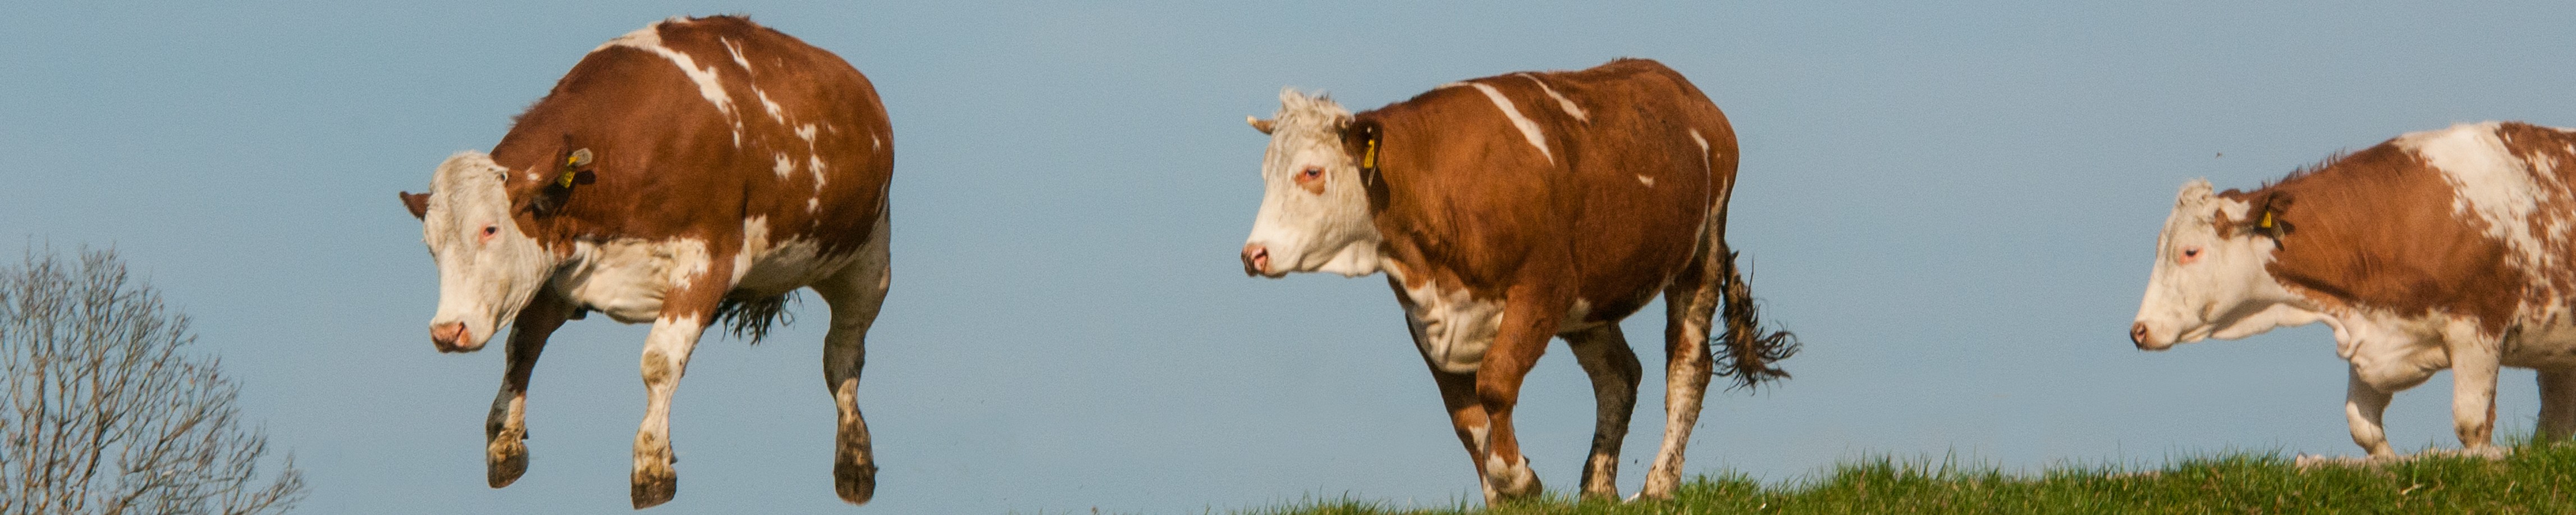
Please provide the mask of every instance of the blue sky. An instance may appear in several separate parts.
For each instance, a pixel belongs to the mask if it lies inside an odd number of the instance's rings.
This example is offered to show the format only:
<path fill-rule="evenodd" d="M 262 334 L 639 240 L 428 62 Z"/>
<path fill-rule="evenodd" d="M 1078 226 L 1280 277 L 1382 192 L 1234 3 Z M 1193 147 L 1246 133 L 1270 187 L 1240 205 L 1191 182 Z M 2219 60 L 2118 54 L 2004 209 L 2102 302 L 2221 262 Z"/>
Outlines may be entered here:
<path fill-rule="evenodd" d="M 759 347 L 713 338 L 698 349 L 672 417 L 681 493 L 657 512 L 1174 513 L 1263 505 L 1317 494 L 1435 505 L 1476 497 L 1473 475 L 1380 279 L 1244 279 L 1235 258 L 1258 201 L 1262 138 L 1241 117 L 1272 112 L 1281 85 L 1326 89 L 1354 108 L 1376 107 L 1448 81 L 1513 71 L 1582 68 L 1624 55 L 1658 59 L 1688 76 L 1733 117 L 1745 154 L 1729 227 L 1770 315 L 1809 342 L 1778 389 L 1713 393 L 1689 457 L 1693 472 L 1730 469 L 1784 482 L 1862 455 L 1959 456 L 2017 468 L 2069 462 L 2144 462 L 2225 448 L 2354 455 L 2340 415 L 2344 371 L 2320 327 L 2140 354 L 2124 340 L 2174 188 L 2194 176 L 2246 188 L 2339 150 L 2456 122 L 2507 119 L 2576 126 L 2576 69 L 2565 51 L 2576 4 L 2323 2 L 1721 3 L 902 3 L 710 1 L 565 4 L 20 2 L 0 22 L 0 232 L 23 246 L 114 246 L 195 320 L 201 343 L 242 383 L 245 408 L 311 475 L 310 513 L 625 513 L 630 438 L 644 406 L 635 366 L 644 330 L 593 318 L 560 331 L 539 368 L 530 396 L 531 471 L 507 490 L 483 486 L 481 421 L 502 369 L 500 352 L 442 356 L 424 340 L 436 273 L 394 191 L 421 190 L 441 157 L 496 142 L 516 114 L 597 43 L 670 15 L 741 13 L 843 56 L 876 81 L 895 125 L 894 290 L 873 334 L 861 395 L 884 470 L 875 504 L 842 509 L 829 491 L 831 408 L 820 377 L 821 305 Z M 1541 478 L 1559 490 L 1573 486 L 1592 424 L 1587 383 L 1559 345 L 1530 378 L 1518 420 Z M 2398 396 L 2387 423 L 2400 450 L 2452 445 L 2444 377 Z M 1647 381 L 1619 484 L 1634 492 L 1659 431 L 1660 355 L 1647 350 Z M 2527 431 L 2537 406 L 2530 371 L 2507 372 L 2499 410 L 2506 431 Z M 1628 319 L 1630 335 L 1660 334 L 1660 307 Z"/>

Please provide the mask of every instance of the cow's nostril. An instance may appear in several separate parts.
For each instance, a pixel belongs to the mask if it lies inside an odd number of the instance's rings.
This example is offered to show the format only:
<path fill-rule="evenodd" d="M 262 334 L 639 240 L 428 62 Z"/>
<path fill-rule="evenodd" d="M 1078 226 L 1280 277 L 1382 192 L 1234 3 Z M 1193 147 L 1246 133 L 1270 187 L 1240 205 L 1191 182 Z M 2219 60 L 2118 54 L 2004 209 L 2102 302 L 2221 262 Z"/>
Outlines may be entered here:
<path fill-rule="evenodd" d="M 1268 255 L 1266 248 L 1258 244 L 1246 244 L 1241 255 L 1245 273 L 1249 276 L 1261 275 L 1267 271 Z"/>
<path fill-rule="evenodd" d="M 2147 326 L 2142 322 L 2133 323 L 2129 335 L 2133 344 L 2142 348 L 2146 346 L 2146 342 L 2148 330 Z"/>
<path fill-rule="evenodd" d="M 434 345 L 442 351 L 453 351 L 462 346 L 467 336 L 466 326 L 460 322 L 450 322 L 431 325 L 429 332 Z"/>

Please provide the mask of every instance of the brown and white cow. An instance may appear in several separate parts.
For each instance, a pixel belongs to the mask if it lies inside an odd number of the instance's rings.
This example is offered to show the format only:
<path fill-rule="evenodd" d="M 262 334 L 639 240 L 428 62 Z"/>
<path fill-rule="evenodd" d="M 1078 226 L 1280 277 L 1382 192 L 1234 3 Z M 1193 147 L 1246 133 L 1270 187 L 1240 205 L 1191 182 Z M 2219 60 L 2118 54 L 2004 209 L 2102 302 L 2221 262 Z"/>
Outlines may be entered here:
<path fill-rule="evenodd" d="M 1598 419 L 1581 491 L 1585 498 L 1616 499 L 1615 468 L 1640 379 L 1640 363 L 1616 324 L 1662 293 L 1668 303 L 1666 423 L 1663 442 L 1640 496 L 1668 499 L 1679 481 L 1684 452 L 1712 372 L 1735 376 L 1744 385 L 1787 376 L 1771 364 L 1794 350 L 1784 333 L 1760 334 L 1751 299 L 1723 237 L 1727 204 L 1739 158 L 1733 131 L 1722 112 L 1681 75 L 1651 60 L 1622 59 L 1583 71 L 1508 74 L 1447 84 L 1403 102 L 1355 115 L 1331 100 L 1284 89 L 1275 119 L 1250 122 L 1272 138 L 1262 166 L 1267 189 L 1242 257 L 1246 273 L 1270 277 L 1316 270 L 1358 276 L 1385 271 L 1490 503 L 1542 490 L 1515 438 L 1512 416 L 1522 382 L 1553 336 L 1565 338 L 1595 387 Z M 1713 365 L 1709 323 L 1723 296 L 1728 326 L 1725 369 Z"/>
<path fill-rule="evenodd" d="M 667 20 L 616 38 L 594 49 L 522 116 L 490 153 L 461 151 L 437 167 L 428 193 L 401 195 L 410 212 L 424 221 L 423 235 L 440 272 L 440 299 L 429 333 L 441 352 L 477 351 L 504 325 L 511 326 L 506 374 L 487 421 L 488 482 L 497 489 L 516 480 L 525 470 L 524 386 L 548 336 L 566 321 L 596 311 L 623 323 L 651 323 L 640 366 L 647 393 L 647 413 L 635 437 L 631 496 L 638 509 L 669 501 L 677 487 L 667 423 L 671 396 L 704 329 L 723 319 L 756 340 L 789 292 L 809 286 L 829 303 L 832 317 L 823 352 L 825 382 L 840 415 L 834 471 L 838 496 L 862 504 L 872 496 L 875 472 L 868 434 L 854 397 L 863 357 L 863 341 L 889 287 L 887 191 L 892 165 L 891 137 L 885 111 L 868 78 L 835 55 L 737 16 Z"/>
<path fill-rule="evenodd" d="M 2159 239 L 2157 260 L 2130 336 L 2139 349 L 2158 350 L 2207 338 L 2236 339 L 2283 327 L 2322 322 L 2333 329 L 2338 355 L 2351 362 L 2346 410 L 2354 441 L 2376 458 L 2393 457 L 2380 418 L 2393 393 L 2418 385 L 2443 368 L 2453 371 L 2455 430 L 2465 449 L 2492 454 L 2493 400 L 2499 366 L 2537 368 L 2542 401 L 2538 429 L 2544 438 L 2564 438 L 2576 429 L 2576 267 L 2576 131 L 2509 122 L 2487 122 L 2413 133 L 2337 158 L 2254 191 L 2214 193 L 2205 179 L 2185 183 Z"/>

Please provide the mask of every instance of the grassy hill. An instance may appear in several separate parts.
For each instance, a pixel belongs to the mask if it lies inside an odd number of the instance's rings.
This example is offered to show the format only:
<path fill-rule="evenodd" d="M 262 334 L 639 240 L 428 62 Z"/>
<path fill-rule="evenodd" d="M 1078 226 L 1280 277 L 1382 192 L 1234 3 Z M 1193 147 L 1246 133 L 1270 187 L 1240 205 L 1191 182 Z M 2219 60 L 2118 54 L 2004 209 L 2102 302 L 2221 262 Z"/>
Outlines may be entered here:
<path fill-rule="evenodd" d="M 1550 499 L 1509 504 L 1486 512 L 1492 514 L 1697 514 L 1766 513 L 1887 514 L 2164 513 L 2576 513 L 2576 445 L 2525 445 L 2501 460 L 2456 456 L 2432 456 L 2371 466 L 2319 466 L 2302 469 L 2278 454 L 2238 453 L 2181 460 L 2151 471 L 2075 467 L 2050 469 L 2034 475 L 2009 474 L 1990 467 L 1882 459 L 1840 465 L 1816 478 L 1768 486 L 1739 475 L 1704 476 L 1687 483 L 1673 501 L 1617 504 L 1571 502 L 1563 491 Z M 1423 515 L 1474 512 L 1468 507 L 1422 510 L 1388 508 L 1368 501 L 1312 501 L 1239 513 L 1250 515 Z"/>

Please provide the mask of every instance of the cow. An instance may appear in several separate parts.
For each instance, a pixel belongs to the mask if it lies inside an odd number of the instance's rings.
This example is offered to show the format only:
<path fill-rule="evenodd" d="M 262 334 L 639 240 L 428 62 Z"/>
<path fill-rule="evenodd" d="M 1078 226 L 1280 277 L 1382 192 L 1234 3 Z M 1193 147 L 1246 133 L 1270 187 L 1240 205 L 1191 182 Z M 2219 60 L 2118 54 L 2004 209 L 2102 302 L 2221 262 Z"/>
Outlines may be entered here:
<path fill-rule="evenodd" d="M 1722 112 L 1682 75 L 1652 60 L 1620 59 L 1584 71 L 1512 73 L 1446 84 L 1402 102 L 1355 115 L 1329 98 L 1284 88 L 1274 118 L 1246 120 L 1271 138 L 1261 165 L 1266 190 L 1241 258 L 1246 274 L 1276 278 L 1295 272 L 1330 272 L 1352 277 L 1384 272 L 1490 504 L 1539 493 L 1542 488 L 1517 443 L 1512 418 L 1521 384 L 1553 336 L 1564 338 L 1593 384 L 1598 418 L 1580 489 L 1586 499 L 1616 500 L 1616 460 L 1635 401 L 1641 366 L 1617 325 L 1661 293 L 1668 307 L 1666 413 L 1662 445 L 1639 496 L 1669 499 L 1680 479 L 1684 451 L 1712 375 L 1730 375 L 1744 387 L 1788 377 L 1775 363 L 1796 351 L 1788 333 L 1764 333 L 1724 235 L 1727 205 L 1739 158 L 1734 131 Z M 1711 348 L 1712 314 L 1723 302 L 1726 327 L 1722 368 Z"/>
<path fill-rule="evenodd" d="M 2564 439 L 2576 430 L 2576 277 L 2576 151 L 2576 131 L 2512 122 L 2484 122 L 2408 134 L 2304 168 L 2256 190 L 2215 192 L 2205 179 L 2184 184 L 2158 239 L 2156 262 L 2129 337 L 2138 349 L 2154 351 L 2209 338 L 2238 339 L 2283 327 L 2322 323 L 2333 330 L 2337 354 L 2350 362 L 2345 410 L 2353 440 L 2375 460 L 2395 457 L 2383 432 L 2382 413 L 2395 392 L 2414 387 L 2445 367 L 2452 372 L 2454 428 L 2464 451 L 2493 456 L 2494 394 L 2501 365 L 2537 369 L 2541 401 L 2537 430 L 2543 439 Z"/>
<path fill-rule="evenodd" d="M 423 222 L 423 238 L 439 271 L 439 301 L 428 332 L 440 352 L 475 352 L 504 326 L 510 327 L 506 371 L 486 423 L 488 484 L 496 489 L 514 482 L 526 469 L 524 407 L 527 381 L 549 335 L 567 321 L 595 312 L 627 324 L 651 323 L 640 364 L 648 405 L 634 442 L 630 498 L 637 509 L 668 502 L 677 487 L 667 423 L 671 397 L 704 330 L 719 322 L 756 343 L 783 311 L 787 294 L 808 286 L 829 304 L 831 318 L 822 353 L 825 385 L 839 413 L 833 474 L 837 496 L 856 505 L 872 498 L 875 470 L 868 433 L 854 397 L 868 332 L 889 287 L 888 186 L 893 162 L 887 113 L 867 77 L 829 52 L 740 17 L 670 18 L 611 40 L 589 52 L 511 127 L 490 152 L 459 151 L 435 168 L 428 193 L 400 195 L 407 209 Z"/>

